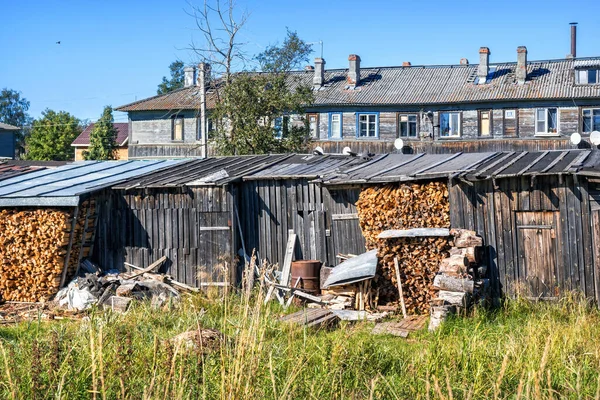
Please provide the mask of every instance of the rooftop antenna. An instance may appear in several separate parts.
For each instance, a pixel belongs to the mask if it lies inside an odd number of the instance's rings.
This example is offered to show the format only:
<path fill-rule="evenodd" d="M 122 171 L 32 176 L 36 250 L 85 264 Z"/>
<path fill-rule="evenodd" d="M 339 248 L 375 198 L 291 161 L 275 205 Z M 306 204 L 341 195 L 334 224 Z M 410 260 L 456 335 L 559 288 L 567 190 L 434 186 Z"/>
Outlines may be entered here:
<path fill-rule="evenodd" d="M 306 44 L 319 44 L 320 48 L 320 58 L 323 58 L 323 52 L 324 54 L 323 47 L 323 40 L 320 40 L 316 42 L 309 42 Z"/>

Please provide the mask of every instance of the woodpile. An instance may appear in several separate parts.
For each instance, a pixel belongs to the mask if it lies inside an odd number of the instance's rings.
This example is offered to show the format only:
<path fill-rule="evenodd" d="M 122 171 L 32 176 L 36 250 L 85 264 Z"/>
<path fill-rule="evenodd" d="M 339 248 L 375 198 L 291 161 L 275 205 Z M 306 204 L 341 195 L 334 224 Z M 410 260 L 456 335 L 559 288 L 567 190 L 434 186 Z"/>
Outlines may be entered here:
<path fill-rule="evenodd" d="M 413 184 L 391 185 L 367 188 L 361 191 L 357 206 L 361 229 L 366 240 L 367 249 L 378 249 L 379 265 L 372 289 L 379 305 L 399 304 L 399 294 L 393 259 L 398 258 L 404 301 L 409 315 L 429 312 L 430 301 L 434 292 L 432 284 L 441 261 L 449 255 L 449 239 L 445 237 L 424 237 L 385 239 L 378 239 L 378 235 L 384 230 L 422 228 L 448 228 L 450 224 L 448 193 L 446 184 L 442 182 L 433 182 L 424 184 Z"/>
<path fill-rule="evenodd" d="M 70 216 L 68 212 L 51 209 L 42 209 L 27 211 L 23 211 L 12 209 L 2 209 L 0 213 L 0 295 L 3 300 L 32 302 L 44 301 L 57 292 L 60 284 L 69 240 Z"/>
<path fill-rule="evenodd" d="M 488 268 L 479 265 L 481 258 L 483 241 L 481 237 L 478 237 L 474 231 L 454 229 L 450 231 L 453 238 L 453 246 L 449 251 L 450 256 L 441 261 L 438 274 L 433 278 L 433 286 L 435 290 L 435 295 L 431 302 L 431 315 L 429 327 L 430 332 L 436 329 L 451 315 L 457 313 L 464 314 L 475 302 L 484 303 L 489 302 L 490 292 L 489 280 L 484 278 Z"/>
<path fill-rule="evenodd" d="M 95 218 L 95 205 L 93 201 L 86 201 L 79 207 L 74 223 L 72 210 L 47 208 L 39 209 L 0 209 L 0 299 L 7 301 L 34 302 L 47 301 L 58 292 L 61 285 L 75 276 L 80 260 L 90 255 L 94 236 Z"/>

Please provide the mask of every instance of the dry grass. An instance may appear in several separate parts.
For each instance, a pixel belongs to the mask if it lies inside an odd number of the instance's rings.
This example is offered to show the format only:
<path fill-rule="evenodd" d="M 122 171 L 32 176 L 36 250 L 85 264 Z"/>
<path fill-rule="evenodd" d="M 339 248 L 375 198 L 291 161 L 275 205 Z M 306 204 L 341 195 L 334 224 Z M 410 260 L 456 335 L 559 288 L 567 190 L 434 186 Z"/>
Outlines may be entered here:
<path fill-rule="evenodd" d="M 224 298 L 189 297 L 178 306 L 166 311 L 158 311 L 139 303 L 125 315 L 94 311 L 88 321 L 35 322 L 0 328 L 0 398 L 21 399 L 37 398 L 158 399 L 364 399 L 525 399 L 600 398 L 600 313 L 574 295 L 555 304 L 511 301 L 495 312 L 475 311 L 471 318 L 451 320 L 434 334 L 421 332 L 407 339 L 370 335 L 371 324 L 345 325 L 330 331 L 316 331 L 284 326 L 276 322 L 281 310 L 277 305 L 262 306 L 262 295 L 257 292 L 250 298 L 230 294 Z M 199 327 L 219 329 L 228 337 L 218 351 L 188 350 L 168 340 L 179 333 Z"/>

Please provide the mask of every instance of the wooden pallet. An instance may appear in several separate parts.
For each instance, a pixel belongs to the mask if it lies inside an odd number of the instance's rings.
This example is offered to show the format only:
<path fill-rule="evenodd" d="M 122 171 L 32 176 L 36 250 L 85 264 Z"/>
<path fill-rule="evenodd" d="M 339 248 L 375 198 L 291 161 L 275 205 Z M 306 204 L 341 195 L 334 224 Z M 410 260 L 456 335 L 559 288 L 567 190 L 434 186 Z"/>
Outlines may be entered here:
<path fill-rule="evenodd" d="M 300 325 L 300 326 L 313 327 L 327 325 L 337 320 L 338 318 L 330 309 L 304 309 L 295 313 L 287 315 L 281 318 L 280 321 L 283 322 Z"/>
<path fill-rule="evenodd" d="M 397 336 L 405 338 L 412 332 L 423 329 L 426 323 L 428 316 L 426 315 L 420 315 L 418 316 L 410 316 L 398 322 L 384 322 L 376 324 L 372 331 L 372 334 L 385 334 Z"/>

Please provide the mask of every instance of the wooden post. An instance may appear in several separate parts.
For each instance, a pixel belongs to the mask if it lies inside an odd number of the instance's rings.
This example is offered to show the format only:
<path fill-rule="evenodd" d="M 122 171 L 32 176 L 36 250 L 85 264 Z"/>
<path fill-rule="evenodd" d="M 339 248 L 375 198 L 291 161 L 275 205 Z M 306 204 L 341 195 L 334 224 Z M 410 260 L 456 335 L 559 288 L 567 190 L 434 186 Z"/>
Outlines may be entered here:
<path fill-rule="evenodd" d="M 62 274 L 59 288 L 62 288 L 64 285 L 66 280 L 69 263 L 70 256 L 73 243 L 73 239 L 79 208 L 79 206 L 76 206 L 73 214 L 70 235 L 69 242 Z"/>
<path fill-rule="evenodd" d="M 399 268 L 399 265 L 397 257 L 394 257 L 394 264 L 397 281 L 397 285 L 398 287 L 400 300 L 402 309 L 403 317 L 407 319 L 407 313 L 403 295 L 402 285 L 401 280 Z"/>

